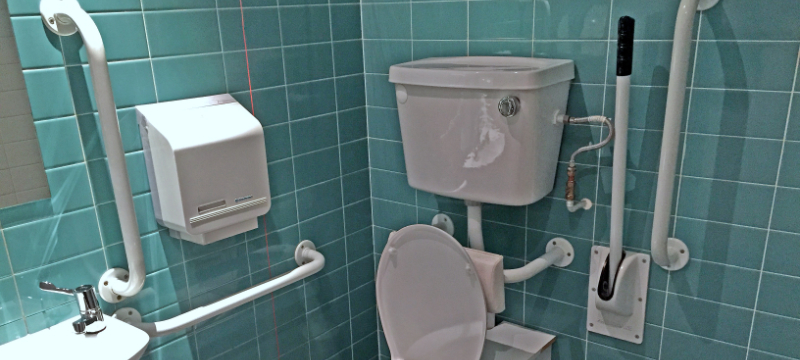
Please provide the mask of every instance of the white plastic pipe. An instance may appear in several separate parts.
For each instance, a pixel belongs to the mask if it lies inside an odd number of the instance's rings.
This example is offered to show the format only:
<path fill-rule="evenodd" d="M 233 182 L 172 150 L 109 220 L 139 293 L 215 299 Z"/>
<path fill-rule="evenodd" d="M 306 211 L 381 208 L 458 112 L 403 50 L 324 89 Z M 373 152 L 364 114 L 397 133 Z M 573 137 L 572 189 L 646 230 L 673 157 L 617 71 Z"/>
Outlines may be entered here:
<path fill-rule="evenodd" d="M 484 250 L 484 244 L 482 232 L 482 223 L 481 225 L 482 217 L 482 207 L 480 202 L 469 201 L 465 201 L 467 208 L 468 234 L 470 247 L 477 250 Z"/>
<path fill-rule="evenodd" d="M 562 260 L 566 254 L 564 250 L 560 247 L 556 246 L 540 257 L 520 268 L 514 269 L 503 270 L 505 284 L 506 283 L 515 283 L 527 280 L 538 274 L 546 269 L 550 266 Z"/>
<path fill-rule="evenodd" d="M 626 76 L 617 76 L 617 83 L 615 113 L 614 123 L 616 132 L 613 155 L 612 184 L 610 228 L 610 242 L 609 265 L 611 270 L 609 274 L 609 283 L 613 285 L 622 257 L 624 214 L 627 149 L 630 82 L 630 75 Z"/>
<path fill-rule="evenodd" d="M 79 32 L 83 40 L 88 59 L 96 103 L 99 116 L 112 185 L 129 269 L 127 278 L 111 280 L 109 284 L 115 294 L 125 297 L 135 296 L 142 288 L 145 280 L 145 266 L 130 184 L 125 159 L 106 56 L 102 38 L 94 22 L 75 0 L 43 0 L 40 4 L 40 9 L 45 25 L 56 34 L 64 36 Z"/>
<path fill-rule="evenodd" d="M 315 250 L 312 243 L 310 247 L 308 242 L 304 242 L 299 245 L 297 250 L 299 263 L 303 264 L 290 272 L 276 278 L 252 287 L 208 305 L 197 308 L 167 320 L 150 323 L 131 322 L 132 325 L 148 333 L 150 338 L 164 336 L 187 328 L 244 304 L 274 292 L 291 284 L 306 278 L 320 271 L 325 266 L 325 259 L 323 255 Z"/>
<path fill-rule="evenodd" d="M 699 0 L 682 0 L 679 7 L 675 27 L 666 110 L 660 159 L 651 244 L 651 251 L 653 259 L 658 265 L 671 270 L 677 270 L 678 255 L 676 250 L 671 255 L 668 250 L 668 238 L 669 224 L 674 187 L 674 181 L 685 96 L 686 81 L 688 72 L 692 30 L 694 23 L 695 13 L 698 9 Z"/>

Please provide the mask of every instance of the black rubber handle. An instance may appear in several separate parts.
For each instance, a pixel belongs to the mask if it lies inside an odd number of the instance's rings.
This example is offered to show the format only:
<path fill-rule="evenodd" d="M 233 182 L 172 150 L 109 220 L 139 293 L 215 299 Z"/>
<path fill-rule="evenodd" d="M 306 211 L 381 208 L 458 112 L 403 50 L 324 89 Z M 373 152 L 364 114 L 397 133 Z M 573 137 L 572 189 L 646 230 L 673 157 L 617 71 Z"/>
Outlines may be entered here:
<path fill-rule="evenodd" d="M 617 65 L 617 76 L 627 76 L 631 74 L 633 55 L 635 20 L 628 16 L 624 16 L 619 19 L 618 34 Z"/>

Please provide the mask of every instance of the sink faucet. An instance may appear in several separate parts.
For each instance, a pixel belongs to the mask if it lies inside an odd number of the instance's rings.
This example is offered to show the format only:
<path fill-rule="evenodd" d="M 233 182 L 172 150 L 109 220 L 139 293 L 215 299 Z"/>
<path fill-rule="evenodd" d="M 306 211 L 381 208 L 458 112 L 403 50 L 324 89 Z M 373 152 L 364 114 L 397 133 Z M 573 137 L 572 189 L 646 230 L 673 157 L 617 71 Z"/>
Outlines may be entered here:
<path fill-rule="evenodd" d="M 104 321 L 103 313 L 92 285 L 83 285 L 73 290 L 69 289 L 58 288 L 54 284 L 45 281 L 40 283 L 39 287 L 43 291 L 65 295 L 74 295 L 78 303 L 81 318 L 73 322 L 73 328 L 77 334 L 96 334 L 106 329 Z"/>

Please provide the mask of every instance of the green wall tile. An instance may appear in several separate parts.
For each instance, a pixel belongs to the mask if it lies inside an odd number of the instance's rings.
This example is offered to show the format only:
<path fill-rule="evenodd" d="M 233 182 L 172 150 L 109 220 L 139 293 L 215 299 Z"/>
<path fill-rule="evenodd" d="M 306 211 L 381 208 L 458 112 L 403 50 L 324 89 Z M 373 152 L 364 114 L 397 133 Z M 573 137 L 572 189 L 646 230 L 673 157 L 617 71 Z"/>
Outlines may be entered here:
<path fill-rule="evenodd" d="M 335 72 L 337 76 L 347 75 L 361 73 L 364 71 L 363 62 L 363 51 L 362 42 L 360 41 L 351 41 L 337 42 L 333 44 L 334 50 L 334 54 Z"/>
<path fill-rule="evenodd" d="M 304 239 L 314 239 L 315 243 L 322 245 L 326 245 L 339 240 L 345 236 L 344 215 L 342 211 L 332 211 L 323 215 L 301 222 L 299 228 L 300 236 Z M 336 259 L 337 263 L 344 265 L 342 259 Z"/>
<path fill-rule="evenodd" d="M 753 323 L 751 346 L 754 349 L 762 350 L 789 357 L 796 358 L 800 357 L 800 332 L 795 331 L 800 324 L 800 321 L 791 318 L 778 316 L 760 312 L 756 313 Z"/>
<path fill-rule="evenodd" d="M 691 100 L 691 109 L 688 121 L 689 132 L 738 136 L 782 139 L 789 105 L 790 94 L 766 92 L 734 91 L 729 91 L 693 89 Z"/>
<path fill-rule="evenodd" d="M 250 8 L 244 10 L 244 20 L 248 49 L 254 49 L 280 46 L 281 42 L 277 8 Z M 223 47 L 225 51 L 244 49 L 244 36 L 242 28 L 242 10 L 237 9 L 219 11 L 220 25 Z"/>
<path fill-rule="evenodd" d="M 20 63 L 24 69 L 62 65 L 64 61 L 61 50 L 61 43 L 59 37 L 44 27 L 41 16 L 24 17 L 14 17 L 11 22 L 14 29 Z M 9 4 L 9 8 L 13 8 L 13 4 Z"/>
<path fill-rule="evenodd" d="M 219 30 L 216 11 L 208 10 L 188 10 L 177 12 L 165 12 L 157 11 L 145 13 L 145 18 L 151 55 L 155 57 L 161 56 L 195 54 L 220 51 Z"/>
<path fill-rule="evenodd" d="M 312 82 L 288 86 L 289 111 L 290 119 L 295 120 L 333 112 L 336 110 L 334 86 L 334 80 L 323 80 Z"/>
<path fill-rule="evenodd" d="M 142 3 L 143 10 L 159 10 L 180 9 L 203 8 L 214 8 L 216 5 L 214 0 L 143 0 Z"/>
<path fill-rule="evenodd" d="M 98 13 L 91 16 L 102 36 L 106 52 L 106 57 L 109 61 L 149 57 L 147 38 L 145 32 L 142 12 L 125 12 L 123 13 Z M 88 59 L 80 34 L 75 34 L 71 36 L 62 38 L 64 56 L 68 64 L 87 63 Z"/>
<path fill-rule="evenodd" d="M 412 41 L 400 40 L 364 40 L 364 52 L 371 55 L 365 59 L 364 68 L 366 73 L 389 74 L 389 66 L 413 60 L 412 59 Z"/>
<path fill-rule="evenodd" d="M 296 155 L 337 145 L 337 121 L 335 115 L 326 115 L 324 116 L 293 122 L 291 123 L 292 135 L 292 143 L 293 153 Z"/>
<path fill-rule="evenodd" d="M 528 40 L 532 39 L 533 33 L 533 3 L 522 1 L 476 1 L 470 3 L 469 10 L 469 40 Z"/>
<path fill-rule="evenodd" d="M 409 5 L 405 4 L 364 4 L 362 7 L 362 19 L 363 35 L 364 39 L 411 39 L 411 10 Z"/>
<path fill-rule="evenodd" d="M 797 2 L 786 0 L 780 0 L 761 3 L 755 3 L 744 0 L 730 0 L 703 12 L 703 23 L 700 29 L 700 38 L 718 40 L 800 40 L 800 30 L 796 27 L 794 14 L 800 13 L 800 6 Z M 769 22 L 756 25 L 751 19 L 770 18 Z"/>
<path fill-rule="evenodd" d="M 336 178 L 340 175 L 339 152 L 337 148 L 331 148 L 302 155 L 294 157 L 296 186 L 299 188 L 303 188 Z"/>
<path fill-rule="evenodd" d="M 792 89 L 792 77 L 786 75 L 792 72 L 796 64 L 798 48 L 798 43 L 782 42 L 701 42 L 698 46 L 697 62 L 695 66 L 697 74 L 694 80 L 694 87 L 738 89 L 788 91 Z"/>
<path fill-rule="evenodd" d="M 361 39 L 361 20 L 360 5 L 342 5 L 340 6 L 331 6 L 331 16 L 332 36 L 334 41 L 357 39 Z"/>
<path fill-rule="evenodd" d="M 35 124 L 45 168 L 52 168 L 78 162 L 83 160 L 83 154 L 78 133 L 78 127 L 75 117 L 68 117 L 56 119 L 36 122 Z"/>
<path fill-rule="evenodd" d="M 35 119 L 43 119 L 69 115 L 74 113 L 69 84 L 66 72 L 64 68 L 48 68 L 50 69 L 27 70 L 23 72 L 30 102 L 32 114 Z"/>
<path fill-rule="evenodd" d="M 283 61 L 280 49 L 264 49 L 260 50 L 249 50 L 246 57 L 244 52 L 228 52 L 224 54 L 224 59 L 227 83 L 229 92 L 247 91 L 252 87 L 253 90 L 276 86 L 284 84 Z M 250 75 L 248 78 L 248 67 L 249 66 Z M 246 100 L 249 100 L 249 92 Z M 285 108 L 285 99 L 283 102 Z M 258 105 L 256 109 L 261 108 Z"/>
<path fill-rule="evenodd" d="M 467 56 L 467 41 L 454 41 L 420 40 L 413 42 L 412 47 L 415 60 L 416 59 L 423 59 L 431 57 L 460 56 Z"/>
<path fill-rule="evenodd" d="M 778 183 L 779 185 L 800 188 L 800 143 L 794 142 L 785 142 L 783 150 L 783 157 L 781 161 L 780 177 Z"/>
<path fill-rule="evenodd" d="M 342 197 L 340 180 L 334 180 L 315 185 L 297 192 L 298 210 L 299 219 L 302 221 L 338 208 L 342 206 Z"/>
<path fill-rule="evenodd" d="M 535 40 L 558 39 L 604 39 L 608 36 L 609 16 L 611 1 L 583 0 L 575 2 L 567 2 L 552 3 L 537 1 L 535 12 Z"/>
<path fill-rule="evenodd" d="M 327 7 L 288 7 L 280 9 L 281 25 L 281 30 L 283 41 L 283 45 L 291 45 L 304 44 L 327 41 L 331 41 L 329 11 Z"/>
<path fill-rule="evenodd" d="M 13 278 L 9 277 L 4 279 L 0 280 L 0 325 L 5 325 L 22 317 L 22 313 L 17 296 L 17 293 Z"/>
<path fill-rule="evenodd" d="M 181 57 L 173 57 L 153 60 L 153 71 L 159 100 L 164 101 L 218 94 L 225 91 L 225 81 L 223 61 L 221 55 L 212 54 Z M 197 74 L 204 74 L 198 77 Z"/>
<path fill-rule="evenodd" d="M 574 41 L 562 42 L 558 41 L 552 42 L 537 42 L 535 46 L 534 55 L 535 57 L 570 59 L 575 62 L 575 75 L 574 82 L 579 83 L 601 84 L 605 82 L 604 68 L 606 64 L 607 51 L 608 47 L 607 43 L 590 41 Z"/>
<path fill-rule="evenodd" d="M 468 26 L 467 11 L 468 7 L 466 2 L 433 2 L 429 3 L 419 3 L 412 7 L 412 17 L 414 29 L 413 34 L 413 39 L 428 40 L 460 40 L 467 39 Z"/>
<path fill-rule="evenodd" d="M 349 109 L 359 107 L 365 105 L 365 83 L 364 76 L 356 76 L 340 77 L 335 80 L 337 92 L 337 106 L 339 110 Z"/>
<path fill-rule="evenodd" d="M 286 60 L 286 79 L 289 84 L 329 78 L 333 76 L 333 70 L 332 49 L 330 44 L 317 44 L 313 45 L 308 45 L 287 47 L 283 49 Z"/>
<path fill-rule="evenodd" d="M 45 171 L 50 190 L 53 211 L 57 214 L 79 209 L 92 205 L 93 201 L 86 166 L 83 162 L 71 165 L 50 169 Z"/>
<path fill-rule="evenodd" d="M 764 271 L 772 272 L 795 276 L 800 276 L 800 265 L 793 259 L 797 259 L 796 255 L 800 255 L 800 235 L 778 232 L 770 232 L 769 244 L 768 242 L 764 262 Z"/>

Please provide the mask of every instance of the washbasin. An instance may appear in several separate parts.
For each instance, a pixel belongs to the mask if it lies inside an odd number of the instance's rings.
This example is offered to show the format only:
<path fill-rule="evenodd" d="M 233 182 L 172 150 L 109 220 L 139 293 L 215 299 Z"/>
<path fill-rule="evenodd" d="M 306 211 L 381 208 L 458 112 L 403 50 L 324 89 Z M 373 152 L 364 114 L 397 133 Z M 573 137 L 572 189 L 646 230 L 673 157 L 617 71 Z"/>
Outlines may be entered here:
<path fill-rule="evenodd" d="M 101 358 L 105 360 L 137 360 L 142 356 L 150 339 L 145 332 L 124 322 L 110 316 L 105 317 L 106 329 L 96 335 L 76 334 L 73 328 L 73 322 L 81 318 L 77 316 L 49 328 L 0 346 L 0 359 L 82 359 Z"/>

